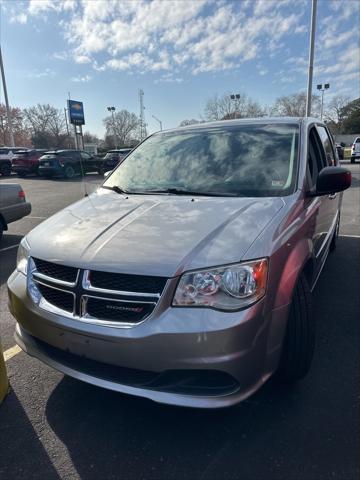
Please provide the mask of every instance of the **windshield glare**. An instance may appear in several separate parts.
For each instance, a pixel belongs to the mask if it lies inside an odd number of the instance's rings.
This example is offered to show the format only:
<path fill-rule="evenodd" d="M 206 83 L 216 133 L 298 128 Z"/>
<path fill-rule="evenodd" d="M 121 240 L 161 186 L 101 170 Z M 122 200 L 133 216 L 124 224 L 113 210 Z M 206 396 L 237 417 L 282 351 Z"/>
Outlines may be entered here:
<path fill-rule="evenodd" d="M 104 183 L 106 187 L 118 187 L 128 192 L 148 193 L 152 190 L 178 189 L 202 193 L 247 196 L 283 196 L 294 192 L 298 145 L 299 127 L 295 124 L 260 124 L 229 127 L 217 127 L 206 129 L 191 129 L 160 133 L 150 137 L 131 153 Z"/>

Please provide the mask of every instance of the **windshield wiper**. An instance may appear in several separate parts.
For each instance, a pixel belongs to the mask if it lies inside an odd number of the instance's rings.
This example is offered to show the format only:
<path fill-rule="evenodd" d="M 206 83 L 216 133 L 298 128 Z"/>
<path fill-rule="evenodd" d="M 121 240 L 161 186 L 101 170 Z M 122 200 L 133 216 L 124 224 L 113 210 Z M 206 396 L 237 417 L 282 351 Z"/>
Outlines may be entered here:
<path fill-rule="evenodd" d="M 127 194 L 130 193 L 124 190 L 120 187 L 115 185 L 111 186 L 107 186 L 101 185 L 101 188 L 107 189 L 115 192 L 119 194 Z"/>
<path fill-rule="evenodd" d="M 181 189 L 174 187 L 169 187 L 171 188 L 145 190 L 135 193 L 148 194 L 161 194 L 182 195 L 205 196 L 228 197 L 228 196 L 235 197 L 239 195 L 235 193 L 219 192 L 194 191 L 192 190 Z"/>

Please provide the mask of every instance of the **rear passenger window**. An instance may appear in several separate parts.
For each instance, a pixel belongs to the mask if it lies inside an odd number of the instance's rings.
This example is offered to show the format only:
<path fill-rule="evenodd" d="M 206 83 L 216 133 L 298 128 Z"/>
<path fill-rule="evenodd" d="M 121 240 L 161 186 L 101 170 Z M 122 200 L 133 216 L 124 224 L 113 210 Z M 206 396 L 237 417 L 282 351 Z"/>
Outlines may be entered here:
<path fill-rule="evenodd" d="M 335 157 L 333 149 L 332 142 L 327 131 L 325 127 L 321 126 L 318 126 L 317 129 L 319 133 L 325 152 L 326 160 L 326 166 L 333 166 L 336 164 Z"/>

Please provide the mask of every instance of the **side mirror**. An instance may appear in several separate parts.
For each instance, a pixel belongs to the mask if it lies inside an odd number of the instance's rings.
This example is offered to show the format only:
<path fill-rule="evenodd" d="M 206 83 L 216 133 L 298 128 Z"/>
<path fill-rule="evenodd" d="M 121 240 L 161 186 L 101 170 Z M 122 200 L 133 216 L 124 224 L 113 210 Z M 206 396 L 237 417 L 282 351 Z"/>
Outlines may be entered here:
<path fill-rule="evenodd" d="M 316 186 L 316 190 L 313 194 L 314 196 L 318 196 L 330 194 L 343 191 L 350 187 L 352 179 L 351 172 L 343 167 L 332 166 L 330 167 L 326 167 L 321 170 L 318 176 Z"/>
<path fill-rule="evenodd" d="M 107 178 L 112 172 L 112 170 L 104 172 L 104 178 Z"/>

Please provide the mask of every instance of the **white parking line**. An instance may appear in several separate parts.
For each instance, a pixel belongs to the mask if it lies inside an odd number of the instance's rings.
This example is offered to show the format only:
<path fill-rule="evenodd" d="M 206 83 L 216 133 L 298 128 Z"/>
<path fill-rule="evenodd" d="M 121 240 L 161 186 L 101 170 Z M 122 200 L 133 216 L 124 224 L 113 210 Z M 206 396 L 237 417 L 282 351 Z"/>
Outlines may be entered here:
<path fill-rule="evenodd" d="M 6 251 L 14 248 L 19 246 L 19 244 L 16 244 L 8 247 L 6 247 L 2 249 L 0 249 L 0 252 Z"/>
<path fill-rule="evenodd" d="M 343 237 L 356 238 L 360 238 L 360 235 L 349 235 L 343 234 L 345 235 L 339 235 L 339 237 Z"/>
<path fill-rule="evenodd" d="M 32 219 L 43 219 L 43 220 L 47 218 L 48 217 L 36 216 L 29 216 L 25 218 Z"/>
<path fill-rule="evenodd" d="M 6 363 L 8 361 L 22 351 L 20 347 L 17 345 L 15 345 L 4 352 L 4 359 Z"/>

